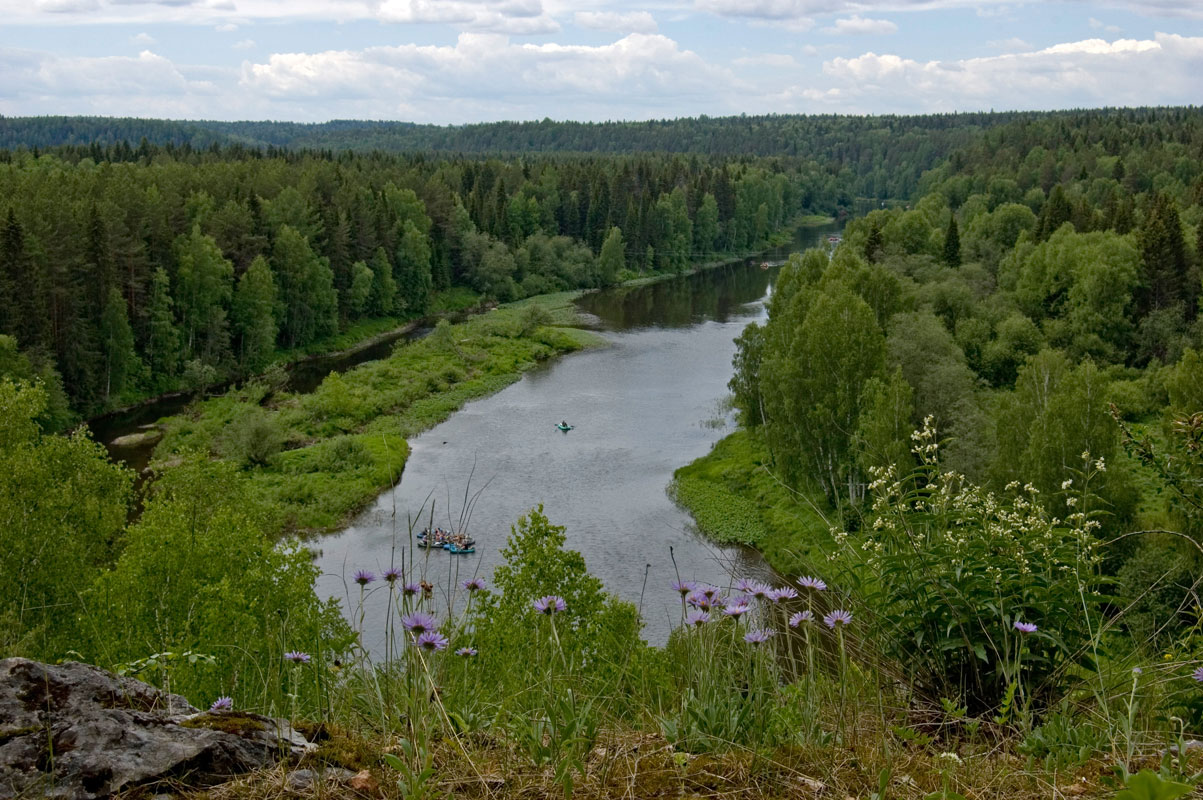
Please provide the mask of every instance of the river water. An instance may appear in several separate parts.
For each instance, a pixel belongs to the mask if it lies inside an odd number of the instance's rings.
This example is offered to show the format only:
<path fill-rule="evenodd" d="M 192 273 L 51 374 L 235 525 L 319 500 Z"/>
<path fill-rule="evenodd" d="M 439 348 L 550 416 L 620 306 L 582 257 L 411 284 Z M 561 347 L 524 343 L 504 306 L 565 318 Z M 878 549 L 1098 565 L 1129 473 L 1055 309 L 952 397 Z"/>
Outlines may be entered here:
<path fill-rule="evenodd" d="M 358 622 L 360 595 L 350 576 L 359 568 L 379 573 L 393 564 L 425 575 L 445 602 L 462 580 L 475 575 L 489 579 L 514 521 L 540 503 L 552 523 L 566 527 L 567 547 L 580 551 L 589 570 L 613 593 L 641 606 L 648 641 L 662 644 L 678 616 L 679 600 L 669 585 L 677 576 L 724 585 L 739 577 L 772 578 L 772 571 L 753 550 L 717 546 L 696 534 L 690 517 L 665 494 L 674 470 L 707 453 L 731 428 L 732 416 L 723 410 L 736 335 L 751 321 L 762 320 L 776 269 L 763 269 L 760 258 L 639 287 L 624 287 L 583 296 L 578 305 L 595 320 L 606 346 L 565 357 L 532 371 L 498 394 L 470 403 L 439 425 L 410 441 L 411 452 L 399 485 L 384 493 L 343 532 L 312 542 L 322 574 L 317 583 L 319 596 L 340 598 Z M 433 503 L 435 525 L 467 532 L 478 541 L 472 556 L 411 548 L 409 522 L 426 527 Z M 382 650 L 387 592 L 370 590 L 362 604 L 364 643 L 370 650 Z M 823 243 L 838 227 L 801 228 L 794 243 L 766 257 L 776 262 L 792 252 Z M 554 425 L 564 419 L 576 428 L 563 434 Z"/>

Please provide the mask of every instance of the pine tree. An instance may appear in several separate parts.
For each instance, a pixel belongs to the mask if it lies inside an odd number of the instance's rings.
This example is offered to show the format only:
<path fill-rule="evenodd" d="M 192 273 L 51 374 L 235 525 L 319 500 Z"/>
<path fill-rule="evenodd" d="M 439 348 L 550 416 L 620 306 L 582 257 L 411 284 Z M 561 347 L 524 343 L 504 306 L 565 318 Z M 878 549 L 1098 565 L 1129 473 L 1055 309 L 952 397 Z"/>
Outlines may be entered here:
<path fill-rule="evenodd" d="M 134 348 L 134 338 L 128 319 L 125 302 L 119 290 L 115 287 L 109 287 L 107 299 L 101 315 L 100 324 L 101 345 L 104 362 L 104 397 L 106 401 L 113 395 L 120 395 L 132 373 L 136 372 L 138 365 L 138 358 Z"/>
<path fill-rule="evenodd" d="M 1158 194 L 1153 197 L 1138 235 L 1145 285 L 1138 302 L 1138 310 L 1141 316 L 1152 311 L 1168 308 L 1178 303 L 1194 301 L 1195 290 L 1187 291 L 1188 263 L 1185 241 L 1176 204 L 1166 195 Z"/>
<path fill-rule="evenodd" d="M 943 249 L 943 259 L 945 264 L 954 268 L 961 266 L 961 246 L 958 227 L 955 214 L 950 215 L 949 224 L 945 233 Z"/>
<path fill-rule="evenodd" d="M 148 330 L 145 354 L 152 378 L 160 386 L 165 385 L 164 379 L 174 377 L 177 373 L 181 355 L 180 346 L 180 335 L 175 323 L 172 311 L 172 301 L 169 289 L 169 277 L 164 269 L 160 268 L 152 275 L 150 293 L 148 301 Z"/>

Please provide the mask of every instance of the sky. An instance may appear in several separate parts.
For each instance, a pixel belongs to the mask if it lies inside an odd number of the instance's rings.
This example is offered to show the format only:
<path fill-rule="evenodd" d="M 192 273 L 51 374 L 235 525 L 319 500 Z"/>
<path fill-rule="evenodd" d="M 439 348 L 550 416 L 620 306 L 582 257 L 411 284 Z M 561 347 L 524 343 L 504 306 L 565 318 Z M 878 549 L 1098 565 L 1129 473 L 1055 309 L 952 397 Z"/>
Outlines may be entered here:
<path fill-rule="evenodd" d="M 383 119 L 445 124 L 514 120 L 635 120 L 765 113 L 899 113 L 1203 104 L 1203 0 L 1110 0 L 1106 2 L 969 0 L 662 0 L 642 3 L 581 0 L 0 0 L 0 115 L 67 114 L 235 120 Z"/>

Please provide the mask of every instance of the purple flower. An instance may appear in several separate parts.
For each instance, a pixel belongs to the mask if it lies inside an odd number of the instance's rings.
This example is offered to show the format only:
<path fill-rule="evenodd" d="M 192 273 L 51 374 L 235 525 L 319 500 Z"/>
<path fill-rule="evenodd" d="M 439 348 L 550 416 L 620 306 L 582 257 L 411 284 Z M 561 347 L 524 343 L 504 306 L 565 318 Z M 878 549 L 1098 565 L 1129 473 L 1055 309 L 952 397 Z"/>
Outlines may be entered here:
<path fill-rule="evenodd" d="M 536 611 L 550 616 L 555 613 L 566 611 L 567 606 L 563 598 L 553 595 L 549 595 L 540 598 L 534 601 L 533 605 Z"/>
<path fill-rule="evenodd" d="M 362 587 L 375 581 L 376 577 L 372 572 L 365 570 L 360 570 L 354 573 L 354 581 Z"/>
<path fill-rule="evenodd" d="M 724 610 L 725 615 L 738 619 L 742 615 L 751 611 L 751 607 L 746 600 L 738 600 L 726 606 Z"/>
<path fill-rule="evenodd" d="M 285 653 L 283 657 L 287 660 L 292 662 L 295 664 L 306 664 L 310 662 L 311 656 L 307 653 L 299 651 L 290 651 Z"/>
<path fill-rule="evenodd" d="M 431 631 L 437 628 L 437 621 L 433 616 L 427 613 L 421 611 L 408 614 L 403 616 L 401 621 L 403 626 L 413 635 L 417 637 L 426 632 Z"/>
<path fill-rule="evenodd" d="M 1203 682 L 1203 666 L 1201 666 L 1192 673 L 1192 677 L 1195 681 L 1199 682 Z"/>
<path fill-rule="evenodd" d="M 474 648 L 470 647 L 462 647 L 455 651 L 455 655 L 465 658 L 473 657 L 476 656 L 478 651 Z"/>
<path fill-rule="evenodd" d="M 798 595 L 797 591 L 791 587 L 786 586 L 771 590 L 768 594 L 768 599 L 775 603 L 785 600 L 797 599 Z"/>
<path fill-rule="evenodd" d="M 394 584 L 398 580 L 400 580 L 403 574 L 400 568 L 395 567 L 391 567 L 382 573 L 382 578 L 390 584 Z"/>
<path fill-rule="evenodd" d="M 793 628 L 799 627 L 803 622 L 810 623 L 814 621 L 814 614 L 809 610 L 805 610 L 796 613 L 791 616 L 788 621 L 789 626 Z"/>
<path fill-rule="evenodd" d="M 765 600 L 773 589 L 767 583 L 757 582 L 752 588 L 750 595 L 758 600 Z"/>
<path fill-rule="evenodd" d="M 233 706 L 233 700 L 228 696 L 220 696 L 212 704 L 210 708 L 210 712 L 224 711 L 231 710 Z"/>
<path fill-rule="evenodd" d="M 775 631 L 762 629 L 748 631 L 744 637 L 745 642 L 757 646 L 766 642 L 775 634 Z"/>
<path fill-rule="evenodd" d="M 691 625 L 696 627 L 700 627 L 705 624 L 710 620 L 710 615 L 704 611 L 693 610 L 688 613 L 685 620 L 686 624 Z"/>
<path fill-rule="evenodd" d="M 823 621 L 828 627 L 834 629 L 837 625 L 849 625 L 852 621 L 852 613 L 845 610 L 837 609 L 824 616 Z"/>
<path fill-rule="evenodd" d="M 486 589 L 485 580 L 475 577 L 462 582 L 462 587 L 470 593 L 474 593 Z"/>
<path fill-rule="evenodd" d="M 741 578 L 736 585 L 736 589 L 741 592 L 747 594 L 752 594 L 752 589 L 757 583 L 755 580 L 747 578 Z"/>
<path fill-rule="evenodd" d="M 816 577 L 806 576 L 798 577 L 798 584 L 803 588 L 816 591 L 825 591 L 827 587 L 826 583 L 822 580 Z"/>
<path fill-rule="evenodd" d="M 699 592 L 709 600 L 713 601 L 717 597 L 720 595 L 720 590 L 716 587 L 712 585 L 703 585 L 698 588 Z"/>
<path fill-rule="evenodd" d="M 1013 624 L 1014 629 L 1024 635 L 1036 632 L 1039 627 L 1034 623 L 1024 622 L 1017 620 Z"/>
<path fill-rule="evenodd" d="M 417 637 L 413 644 L 418 647 L 429 652 L 441 651 L 448 646 L 448 639 L 437 631 L 427 630 Z"/>
<path fill-rule="evenodd" d="M 676 580 L 671 583 L 671 588 L 679 594 L 683 599 L 697 588 L 697 584 L 693 581 L 682 581 Z"/>

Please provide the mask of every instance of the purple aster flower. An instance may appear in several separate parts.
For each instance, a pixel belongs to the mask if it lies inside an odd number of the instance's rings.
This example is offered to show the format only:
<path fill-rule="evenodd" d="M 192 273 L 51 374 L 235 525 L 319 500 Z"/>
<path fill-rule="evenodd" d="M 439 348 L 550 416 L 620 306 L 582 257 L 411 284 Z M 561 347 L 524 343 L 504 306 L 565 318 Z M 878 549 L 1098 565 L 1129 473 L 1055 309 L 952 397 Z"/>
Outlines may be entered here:
<path fill-rule="evenodd" d="M 1140 666 L 1134 666 L 1131 671 L 1133 676 L 1137 676 L 1141 675 L 1143 671 Z M 1203 681 L 1203 678 L 1198 679 Z"/>
<path fill-rule="evenodd" d="M 465 658 L 473 657 L 476 656 L 478 651 L 474 648 L 470 647 L 462 647 L 455 651 L 455 655 Z"/>
<path fill-rule="evenodd" d="M 737 619 L 751 610 L 751 606 L 745 601 L 738 600 L 726 606 L 724 610 L 724 614 Z"/>
<path fill-rule="evenodd" d="M 417 637 L 426 632 L 435 630 L 437 627 L 437 621 L 433 616 L 427 613 L 421 611 L 408 614 L 403 616 L 401 621 L 403 626 L 413 635 Z"/>
<path fill-rule="evenodd" d="M 770 590 L 768 594 L 768 599 L 775 603 L 785 600 L 797 599 L 798 595 L 797 591 L 791 587 L 786 586 Z"/>
<path fill-rule="evenodd" d="M 228 696 L 220 696 L 212 704 L 210 708 L 210 712 L 224 711 L 231 710 L 233 706 L 232 698 Z"/>
<path fill-rule="evenodd" d="M 310 662 L 311 656 L 307 653 L 299 651 L 289 651 L 284 654 L 285 659 L 294 663 L 295 664 L 306 664 Z"/>
<path fill-rule="evenodd" d="M 704 611 L 693 610 L 688 613 L 685 620 L 686 624 L 691 625 L 696 627 L 700 627 L 705 624 L 710 620 L 710 615 Z"/>
<path fill-rule="evenodd" d="M 1039 627 L 1034 623 L 1024 622 L 1017 620 L 1013 624 L 1014 629 L 1024 635 L 1036 632 Z"/>
<path fill-rule="evenodd" d="M 712 585 L 703 585 L 698 588 L 699 592 L 709 600 L 713 601 L 716 597 L 720 596 L 720 592 L 719 588 Z"/>
<path fill-rule="evenodd" d="M 683 599 L 697 588 L 697 584 L 693 581 L 682 581 L 676 580 L 671 583 L 671 588 L 679 594 Z"/>
<path fill-rule="evenodd" d="M 1192 673 L 1192 677 L 1195 681 L 1199 682 L 1203 682 L 1203 666 L 1201 666 Z"/>
<path fill-rule="evenodd" d="M 400 568 L 395 567 L 391 567 L 382 573 L 382 578 L 390 584 L 393 584 L 402 578 L 402 572 Z"/>
<path fill-rule="evenodd" d="M 705 611 L 709 610 L 712 606 L 710 599 L 700 592 L 695 591 L 686 598 L 686 603 L 690 606 Z"/>
<path fill-rule="evenodd" d="M 410 581 L 404 584 L 402 589 L 404 596 L 414 596 L 418 594 L 423 590 L 419 583 Z"/>
<path fill-rule="evenodd" d="M 549 595 L 540 598 L 534 601 L 533 605 L 536 611 L 550 616 L 555 613 L 566 611 L 567 606 L 563 598 L 553 595 Z"/>
<path fill-rule="evenodd" d="M 741 578 L 736 585 L 736 589 L 742 593 L 749 594 L 752 592 L 752 587 L 756 584 L 755 580 L 747 578 Z"/>
<path fill-rule="evenodd" d="M 852 621 L 852 616 L 851 612 L 841 609 L 837 609 L 824 616 L 823 621 L 828 627 L 834 629 L 837 625 L 849 625 Z"/>
<path fill-rule="evenodd" d="M 354 581 L 362 587 L 375 581 L 376 577 L 372 572 L 365 570 L 360 570 L 354 573 Z"/>
<path fill-rule="evenodd" d="M 803 623 L 810 623 L 814 621 L 814 614 L 809 610 L 805 610 L 796 613 L 791 616 L 788 621 L 789 626 L 793 628 L 799 627 Z"/>
<path fill-rule="evenodd" d="M 771 630 L 757 629 L 748 631 L 744 637 L 745 642 L 757 646 L 766 642 L 776 633 Z"/>
<path fill-rule="evenodd" d="M 816 577 L 808 576 L 803 576 L 798 578 L 798 584 L 803 588 L 816 591 L 825 591 L 827 587 L 826 583 L 822 580 Z"/>
<path fill-rule="evenodd" d="M 757 600 L 763 600 L 767 599 L 772 589 L 768 584 L 761 582 L 757 582 L 752 588 L 750 595 Z"/>
<path fill-rule="evenodd" d="M 486 589 L 485 580 L 475 577 L 462 582 L 462 587 L 470 593 L 474 593 Z"/>
<path fill-rule="evenodd" d="M 417 637 L 413 644 L 418 647 L 429 652 L 441 651 L 447 647 L 449 642 L 447 638 L 438 632 L 433 630 L 427 630 Z"/>

